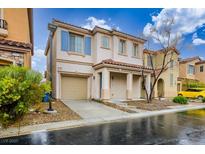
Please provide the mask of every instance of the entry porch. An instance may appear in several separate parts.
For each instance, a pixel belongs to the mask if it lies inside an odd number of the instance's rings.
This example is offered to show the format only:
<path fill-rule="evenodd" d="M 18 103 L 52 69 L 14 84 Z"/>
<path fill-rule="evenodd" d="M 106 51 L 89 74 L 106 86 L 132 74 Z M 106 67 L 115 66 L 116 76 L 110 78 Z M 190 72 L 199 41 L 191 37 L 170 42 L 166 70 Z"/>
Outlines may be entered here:
<path fill-rule="evenodd" d="M 103 67 L 96 69 L 93 77 L 94 79 L 93 89 L 95 89 L 92 94 L 94 99 L 108 100 L 112 99 L 113 100 L 135 100 L 143 98 L 145 98 L 145 91 L 143 88 L 143 84 L 142 69 L 136 68 L 124 67 L 124 68 L 113 66 L 105 66 L 107 67 Z M 151 73 L 150 73 L 146 71 L 144 73 L 146 79 L 145 84 L 149 94 L 150 91 Z"/>

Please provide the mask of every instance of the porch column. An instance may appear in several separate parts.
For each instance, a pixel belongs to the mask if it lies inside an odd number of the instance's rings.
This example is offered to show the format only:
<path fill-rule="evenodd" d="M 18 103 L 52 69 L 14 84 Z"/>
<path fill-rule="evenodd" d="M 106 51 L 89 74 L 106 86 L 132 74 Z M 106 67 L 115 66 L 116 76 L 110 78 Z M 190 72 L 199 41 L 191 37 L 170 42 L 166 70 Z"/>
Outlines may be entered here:
<path fill-rule="evenodd" d="M 102 94 L 101 95 L 102 99 L 110 99 L 110 72 L 106 69 L 108 68 L 103 68 L 102 73 L 102 93 L 101 91 Z"/>
<path fill-rule="evenodd" d="M 151 74 L 148 74 L 146 77 L 146 88 L 149 96 L 150 93 L 151 87 Z"/>
<path fill-rule="evenodd" d="M 127 75 L 127 99 L 132 99 L 133 95 L 132 97 L 133 93 L 133 74 L 129 73 Z"/>

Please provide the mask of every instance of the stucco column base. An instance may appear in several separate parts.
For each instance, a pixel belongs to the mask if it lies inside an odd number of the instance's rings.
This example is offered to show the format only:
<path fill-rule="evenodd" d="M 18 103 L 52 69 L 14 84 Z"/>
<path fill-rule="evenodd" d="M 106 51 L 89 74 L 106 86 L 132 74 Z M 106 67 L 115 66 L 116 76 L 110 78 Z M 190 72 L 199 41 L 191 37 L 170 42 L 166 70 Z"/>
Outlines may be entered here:
<path fill-rule="evenodd" d="M 127 95 L 127 99 L 131 100 L 133 96 L 132 95 L 132 90 L 126 90 Z"/>
<path fill-rule="evenodd" d="M 106 100 L 110 99 L 110 90 L 108 89 L 102 89 L 102 99 Z"/>

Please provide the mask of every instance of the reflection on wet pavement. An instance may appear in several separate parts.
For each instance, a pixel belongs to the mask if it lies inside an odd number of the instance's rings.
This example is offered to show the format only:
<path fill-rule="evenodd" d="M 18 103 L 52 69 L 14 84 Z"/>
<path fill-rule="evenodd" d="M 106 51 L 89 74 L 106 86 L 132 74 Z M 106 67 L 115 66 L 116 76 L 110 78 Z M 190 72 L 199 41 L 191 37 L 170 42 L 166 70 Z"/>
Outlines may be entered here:
<path fill-rule="evenodd" d="M 33 133 L 33 134 L 10 138 L 0 139 L 0 144 L 70 144 L 91 145 L 112 144 L 116 145 L 118 144 L 122 145 L 127 144 L 175 144 L 205 144 L 205 109 L 200 110 L 194 110 L 185 112 L 168 114 L 164 115 L 143 118 L 112 123 L 103 124 L 99 125 L 68 129 L 64 130 L 60 130 L 48 132 L 46 131 Z"/>

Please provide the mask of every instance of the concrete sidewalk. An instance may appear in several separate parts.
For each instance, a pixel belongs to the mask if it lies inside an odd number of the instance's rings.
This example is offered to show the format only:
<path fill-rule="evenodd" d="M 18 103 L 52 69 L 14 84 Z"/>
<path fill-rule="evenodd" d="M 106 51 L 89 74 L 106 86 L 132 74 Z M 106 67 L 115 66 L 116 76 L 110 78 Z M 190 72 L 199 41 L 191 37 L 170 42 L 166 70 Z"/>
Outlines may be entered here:
<path fill-rule="evenodd" d="M 75 112 L 80 115 L 83 119 L 87 120 L 88 119 L 101 119 L 109 117 L 119 117 L 127 115 L 131 114 L 130 113 L 124 112 L 114 108 L 110 107 L 107 106 L 94 101 L 84 100 L 63 100 L 63 104 L 64 103 Z"/>
<path fill-rule="evenodd" d="M 27 126 L 21 127 L 19 134 L 20 135 L 30 134 L 42 131 L 50 131 L 54 130 L 67 129 L 71 128 L 87 126 L 100 124 L 105 123 L 117 122 L 130 119 L 143 118 L 143 117 L 154 116 L 171 113 L 176 112 L 180 112 L 188 110 L 200 109 L 205 108 L 205 105 L 187 105 L 189 106 L 184 106 L 179 108 L 169 109 L 158 111 L 150 111 L 138 113 L 129 114 L 125 115 L 108 117 L 109 116 L 107 116 L 103 118 L 92 118 L 80 120 L 65 121 L 59 122 L 55 122 L 42 124 Z M 0 138 L 2 138 L 14 136 L 18 136 L 18 128 L 8 128 L 10 129 L 0 130 Z"/>

